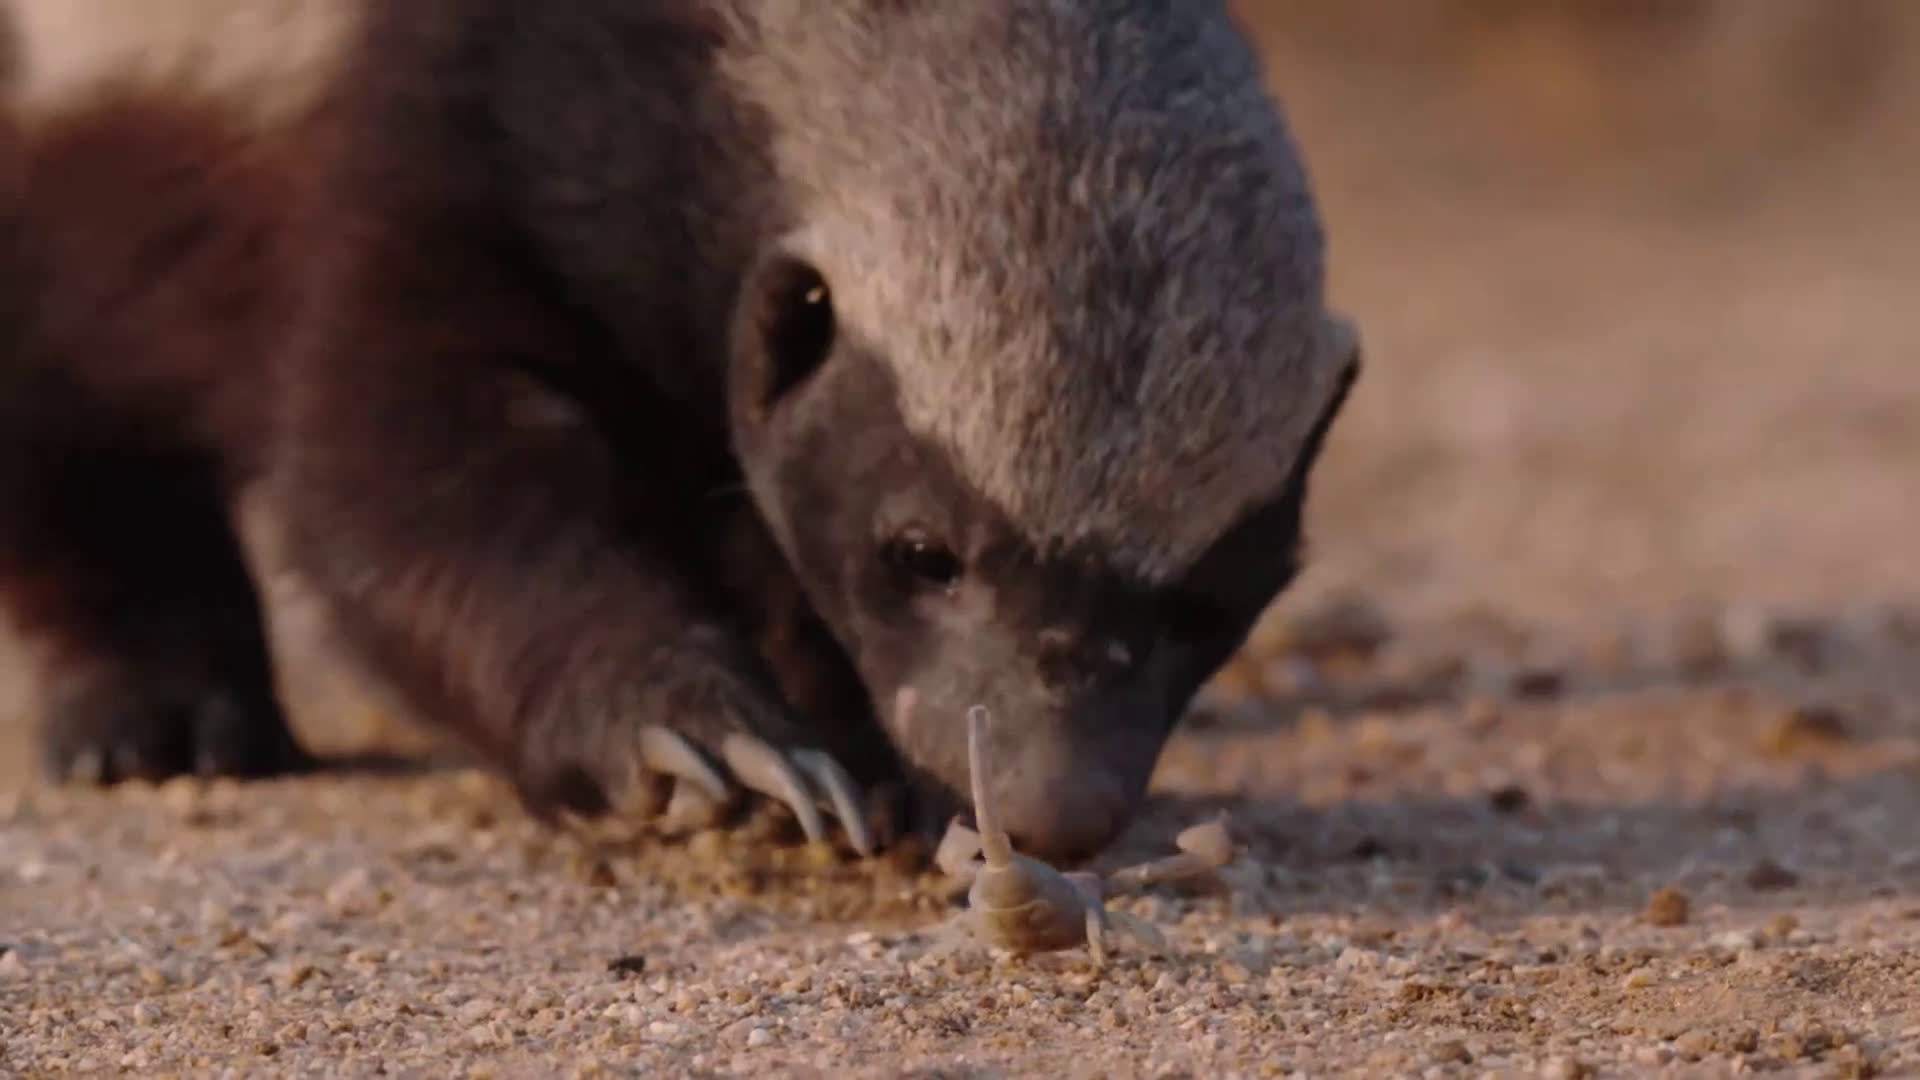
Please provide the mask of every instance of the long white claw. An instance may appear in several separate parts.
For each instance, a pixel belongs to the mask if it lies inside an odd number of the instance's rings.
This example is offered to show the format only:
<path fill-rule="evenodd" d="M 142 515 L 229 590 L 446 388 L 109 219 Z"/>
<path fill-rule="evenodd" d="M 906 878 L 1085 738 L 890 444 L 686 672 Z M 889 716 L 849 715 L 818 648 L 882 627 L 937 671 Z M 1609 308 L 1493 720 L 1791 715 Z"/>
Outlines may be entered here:
<path fill-rule="evenodd" d="M 818 750 L 800 749 L 790 753 L 794 764 L 824 792 L 836 816 L 841 820 L 853 848 L 862 858 L 873 855 L 875 845 L 858 794 L 858 787 L 842 766 L 828 754 Z"/>
<path fill-rule="evenodd" d="M 731 790 L 725 778 L 686 738 L 669 729 L 657 726 L 647 726 L 639 734 L 639 749 L 642 762 L 651 770 L 693 783 L 703 790 L 713 803 L 724 804 L 730 800 Z"/>
<path fill-rule="evenodd" d="M 675 779 L 673 792 L 660 819 L 660 824 L 670 832 L 691 831 L 706 829 L 718 824 L 722 816 L 723 804 L 713 800 L 702 786 L 685 779 Z"/>
<path fill-rule="evenodd" d="M 740 733 L 729 734 L 722 744 L 721 755 L 736 779 L 746 786 L 783 802 L 792 809 L 809 841 L 817 843 L 825 839 L 825 828 L 820 814 L 798 770 L 782 753 L 758 738 Z"/>

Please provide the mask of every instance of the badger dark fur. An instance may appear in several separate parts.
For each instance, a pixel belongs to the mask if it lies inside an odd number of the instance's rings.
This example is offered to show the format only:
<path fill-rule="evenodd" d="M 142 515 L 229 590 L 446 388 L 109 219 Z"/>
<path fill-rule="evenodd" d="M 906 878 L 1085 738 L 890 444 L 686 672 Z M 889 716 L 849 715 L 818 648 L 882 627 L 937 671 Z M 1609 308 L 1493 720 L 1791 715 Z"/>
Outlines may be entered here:
<path fill-rule="evenodd" d="M 29 108 L 18 288 L 30 297 L 5 384 L 4 582 L 8 609 L 45 644 L 49 764 L 62 773 L 272 772 L 300 760 L 281 718 L 231 510 L 236 491 L 263 483 L 299 570 L 361 651 L 425 716 L 467 736 L 513 777 L 533 808 L 595 813 L 643 799 L 660 773 L 729 796 L 737 779 L 810 807 L 905 779 L 923 826 L 964 802 L 968 706 L 994 710 L 1005 822 L 1022 849 L 1068 861 L 1096 852 L 1129 820 L 1173 722 L 1295 572 L 1306 478 L 1359 367 L 1352 331 L 1323 307 L 1323 236 L 1288 132 L 1223 4 L 1206 0 L 906 0 L 393 0 L 356 7 L 303 0 L 353 17 L 312 99 L 271 115 L 156 78 Z"/>

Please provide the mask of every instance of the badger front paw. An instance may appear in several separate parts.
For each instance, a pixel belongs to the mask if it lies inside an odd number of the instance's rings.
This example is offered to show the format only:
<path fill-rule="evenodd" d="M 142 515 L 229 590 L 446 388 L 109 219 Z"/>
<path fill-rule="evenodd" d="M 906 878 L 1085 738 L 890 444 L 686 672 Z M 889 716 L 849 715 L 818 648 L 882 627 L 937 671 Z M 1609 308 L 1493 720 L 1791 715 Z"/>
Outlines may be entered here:
<path fill-rule="evenodd" d="M 296 742 L 278 705 L 265 694 L 248 694 L 236 688 L 173 674 L 119 671 L 59 679 L 43 701 L 41 734 L 42 766 L 54 782 L 104 785 L 133 780 L 158 781 L 181 775 L 259 778 L 300 770 L 311 762 Z"/>
<path fill-rule="evenodd" d="M 857 783 L 831 756 L 814 748 L 778 745 L 745 730 L 724 733 L 714 746 L 664 726 L 650 725 L 639 729 L 631 757 L 636 767 L 674 782 L 673 801 L 667 806 L 668 819 L 692 820 L 707 819 L 734 801 L 735 785 L 774 799 L 791 810 L 809 841 L 826 840 L 827 826 L 823 813 L 838 818 L 852 848 L 865 857 L 877 848 Z"/>
<path fill-rule="evenodd" d="M 585 703 L 532 724 L 523 736 L 519 774 L 522 792 L 537 809 L 556 806 L 593 815 L 608 813 L 663 818 L 677 825 L 709 824 L 739 804 L 743 790 L 776 800 L 790 810 L 810 842 L 828 839 L 828 816 L 838 820 L 849 845 L 863 857 L 876 852 L 876 809 L 869 807 L 860 786 L 835 758 L 814 746 L 766 680 L 758 676 L 750 658 L 717 633 L 693 633 L 663 652 L 607 699 Z"/>

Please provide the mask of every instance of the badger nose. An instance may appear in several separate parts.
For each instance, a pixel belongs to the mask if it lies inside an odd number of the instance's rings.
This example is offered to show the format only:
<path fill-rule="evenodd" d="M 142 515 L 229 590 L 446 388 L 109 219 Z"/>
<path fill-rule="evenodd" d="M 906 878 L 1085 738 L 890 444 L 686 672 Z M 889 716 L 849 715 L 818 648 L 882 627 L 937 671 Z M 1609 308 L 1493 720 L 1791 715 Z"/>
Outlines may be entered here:
<path fill-rule="evenodd" d="M 1112 842 L 1127 822 L 1127 801 L 1119 783 L 1103 774 L 1065 780 L 1055 785 L 1021 785 L 1021 790 L 1002 792 L 998 807 L 1001 824 L 1018 852 L 1067 868 L 1090 859 Z"/>

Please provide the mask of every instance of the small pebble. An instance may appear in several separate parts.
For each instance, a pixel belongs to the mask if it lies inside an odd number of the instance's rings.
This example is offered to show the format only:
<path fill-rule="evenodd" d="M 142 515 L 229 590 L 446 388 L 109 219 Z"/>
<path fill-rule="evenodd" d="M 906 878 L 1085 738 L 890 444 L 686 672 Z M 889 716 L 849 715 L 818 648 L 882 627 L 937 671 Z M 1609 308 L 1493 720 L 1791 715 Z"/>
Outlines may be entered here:
<path fill-rule="evenodd" d="M 613 974 L 622 977 L 636 976 L 644 973 L 646 964 L 645 956 L 636 954 L 631 954 L 614 958 L 608 962 L 608 971 Z"/>
<path fill-rule="evenodd" d="M 1824 620 L 1813 617 L 1774 616 L 1763 626 L 1764 647 L 1773 654 L 1796 662 L 1804 671 L 1817 672 L 1824 667 L 1833 643 L 1831 629 Z"/>
<path fill-rule="evenodd" d="M 1790 757 L 1829 748 L 1847 742 L 1851 737 L 1851 730 L 1846 718 L 1838 708 L 1822 704 L 1804 704 L 1785 713 L 1766 729 L 1762 736 L 1761 745 L 1766 752 L 1777 757 Z"/>
<path fill-rule="evenodd" d="M 1468 699 L 1462 710 L 1462 718 L 1469 729 L 1477 733 L 1486 734 L 1499 727 L 1504 718 L 1499 701 L 1490 695 L 1477 694 Z"/>
<path fill-rule="evenodd" d="M 771 1034 L 766 1028 L 756 1027 L 749 1031 L 746 1041 L 748 1048 L 760 1048 L 768 1045 L 774 1040 Z"/>
<path fill-rule="evenodd" d="M 1807 1045 L 1799 1036 L 1787 1033 L 1774 1036 L 1768 1042 L 1768 1048 L 1772 1053 L 1788 1062 L 1797 1061 L 1807 1056 L 1809 1052 Z"/>
<path fill-rule="evenodd" d="M 1593 1067 L 1571 1056 L 1555 1056 L 1543 1063 L 1541 1074 L 1544 1080 L 1587 1080 L 1594 1075 Z"/>
<path fill-rule="evenodd" d="M 1683 673 L 1697 677 L 1719 672 L 1729 662 L 1728 645 L 1717 619 L 1705 615 L 1696 615 L 1680 619 L 1672 628 L 1672 635 L 1669 644 L 1674 665 Z"/>
<path fill-rule="evenodd" d="M 841 860 L 840 853 L 831 842 L 824 840 L 817 842 L 810 842 L 802 847 L 800 853 L 800 862 L 803 867 L 816 871 L 829 869 L 837 865 Z"/>
<path fill-rule="evenodd" d="M 1675 888 L 1667 887 L 1656 891 L 1650 898 L 1643 916 L 1647 923 L 1656 927 L 1673 927 L 1685 924 L 1688 920 L 1690 912 L 1690 901 L 1686 894 Z"/>
<path fill-rule="evenodd" d="M 369 914 L 379 907 L 383 898 L 374 885 L 369 871 L 365 868 L 357 868 L 336 881 L 328 890 L 324 899 L 331 912 L 338 917 L 349 917 Z"/>
<path fill-rule="evenodd" d="M 1799 883 L 1800 879 L 1799 875 L 1771 859 L 1763 858 L 1752 867 L 1744 877 L 1749 888 L 1765 891 L 1789 888 Z"/>
<path fill-rule="evenodd" d="M 1378 858 L 1388 854 L 1388 850 L 1382 841 L 1371 835 L 1360 837 L 1349 851 L 1352 858 L 1363 860 Z"/>
<path fill-rule="evenodd" d="M 1510 678 L 1509 689 L 1514 696 L 1525 699 L 1543 699 L 1557 697 L 1565 690 L 1567 680 L 1564 672 L 1552 667 L 1537 666 L 1521 669 Z"/>
<path fill-rule="evenodd" d="M 290 989 L 298 988 L 307 982 L 316 974 L 316 970 L 311 964 L 296 962 L 288 965 L 282 969 L 278 982 L 283 988 Z"/>
<path fill-rule="evenodd" d="M 1284 624 L 1262 629 L 1273 635 L 1261 644 L 1268 650 L 1283 651 L 1318 659 L 1346 656 L 1370 658 L 1394 637 L 1392 625 L 1378 605 L 1359 595 L 1344 595 L 1330 600 L 1316 610 L 1299 614 Z"/>
<path fill-rule="evenodd" d="M 1496 789 L 1490 793 L 1489 802 L 1492 808 L 1498 813 L 1510 815 L 1524 812 L 1531 804 L 1531 798 L 1525 789 L 1516 785 L 1506 785 Z"/>
<path fill-rule="evenodd" d="M 1212 864 L 1223 865 L 1232 860 L 1234 853 L 1233 841 L 1225 818 L 1220 817 L 1190 827 L 1180 832 L 1176 838 L 1176 845 L 1181 851 L 1201 857 Z"/>
<path fill-rule="evenodd" d="M 591 888 L 598 889 L 609 889 L 618 887 L 619 881 L 611 866 L 603 859 L 591 857 L 581 857 L 569 861 L 569 870 L 575 880 Z"/>
<path fill-rule="evenodd" d="M 1761 944 L 1760 936 L 1751 930 L 1735 930 L 1722 931 L 1712 938 L 1710 944 L 1715 947 L 1736 952 L 1752 949 Z"/>
<path fill-rule="evenodd" d="M 721 862 L 727 858 L 728 836 L 724 830 L 710 828 L 699 831 L 690 838 L 687 844 L 687 850 L 690 855 L 703 862 Z"/>
<path fill-rule="evenodd" d="M 1693 1030 L 1684 1033 L 1674 1040 L 1674 1048 L 1679 1054 L 1694 1059 L 1702 1058 L 1714 1049 L 1714 1039 L 1708 1032 Z"/>

